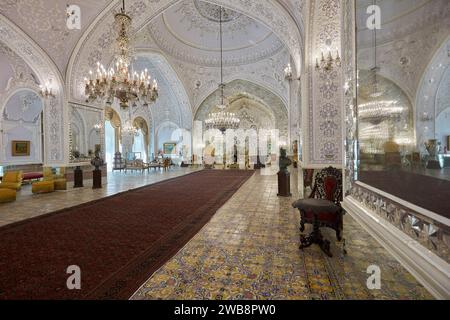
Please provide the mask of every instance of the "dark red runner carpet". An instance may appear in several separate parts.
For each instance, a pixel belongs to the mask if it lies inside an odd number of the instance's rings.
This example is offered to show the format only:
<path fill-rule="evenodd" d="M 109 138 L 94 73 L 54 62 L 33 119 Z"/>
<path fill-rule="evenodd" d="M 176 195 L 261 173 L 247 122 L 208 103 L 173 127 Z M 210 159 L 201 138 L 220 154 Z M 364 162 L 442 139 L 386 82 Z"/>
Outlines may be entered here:
<path fill-rule="evenodd" d="M 0 299 L 127 299 L 159 268 L 178 251 L 208 222 L 215 213 L 240 187 L 253 173 L 253 171 L 237 171 L 205 170 L 119 194 L 0 228 Z M 81 290 L 68 290 L 65 283 L 70 275 L 65 272 L 70 265 L 78 265 L 81 270 Z"/>

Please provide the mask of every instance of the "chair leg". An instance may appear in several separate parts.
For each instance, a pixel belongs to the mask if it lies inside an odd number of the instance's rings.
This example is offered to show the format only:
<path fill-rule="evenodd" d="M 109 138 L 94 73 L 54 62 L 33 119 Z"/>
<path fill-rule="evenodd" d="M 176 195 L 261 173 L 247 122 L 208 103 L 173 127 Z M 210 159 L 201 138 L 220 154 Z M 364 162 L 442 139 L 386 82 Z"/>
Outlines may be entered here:
<path fill-rule="evenodd" d="M 303 220 L 301 220 L 300 225 L 300 231 L 303 232 L 304 232 L 305 228 L 305 224 Z"/>
<path fill-rule="evenodd" d="M 342 230 L 338 229 L 337 231 L 336 229 L 336 236 L 338 241 L 341 242 L 342 240 Z"/>

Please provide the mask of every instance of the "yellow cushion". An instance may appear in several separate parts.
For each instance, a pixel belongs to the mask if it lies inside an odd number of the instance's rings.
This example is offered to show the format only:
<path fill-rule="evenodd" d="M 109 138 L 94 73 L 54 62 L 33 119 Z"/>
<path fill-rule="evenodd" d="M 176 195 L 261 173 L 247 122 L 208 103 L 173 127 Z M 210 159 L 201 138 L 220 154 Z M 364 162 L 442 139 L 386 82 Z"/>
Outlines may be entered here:
<path fill-rule="evenodd" d="M 40 181 L 32 184 L 32 193 L 47 193 L 52 192 L 55 190 L 54 181 Z"/>
<path fill-rule="evenodd" d="M 50 167 L 44 167 L 43 170 L 43 176 L 44 176 L 43 180 L 48 181 L 53 180 L 53 175 L 52 168 Z"/>
<path fill-rule="evenodd" d="M 15 183 L 22 182 L 22 171 L 12 171 L 8 172 L 5 172 L 2 181 L 6 182 L 10 182 Z"/>
<path fill-rule="evenodd" d="M 54 184 L 54 189 L 57 190 L 67 190 L 67 183 L 66 179 L 55 179 L 57 180 L 53 180 Z"/>
<path fill-rule="evenodd" d="M 7 189 L 20 190 L 21 188 L 21 183 L 13 182 L 4 182 L 0 183 L 0 189 Z"/>
<path fill-rule="evenodd" d="M 16 191 L 11 189 L 0 189 L 0 203 L 2 203 L 11 202 L 16 200 Z"/>

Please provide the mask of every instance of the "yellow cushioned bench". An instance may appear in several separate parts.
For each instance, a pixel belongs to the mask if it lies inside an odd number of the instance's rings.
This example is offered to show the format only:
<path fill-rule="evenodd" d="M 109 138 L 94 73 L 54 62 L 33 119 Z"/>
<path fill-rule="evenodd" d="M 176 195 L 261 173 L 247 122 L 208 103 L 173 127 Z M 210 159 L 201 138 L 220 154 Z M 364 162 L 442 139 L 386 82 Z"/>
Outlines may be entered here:
<path fill-rule="evenodd" d="M 47 181 L 53 181 L 54 185 L 54 189 L 55 191 L 60 190 L 67 190 L 67 181 L 65 178 L 65 168 L 60 168 L 60 174 L 53 174 L 53 171 L 51 167 L 45 167 L 43 170 L 44 179 L 42 180 Z"/>
<path fill-rule="evenodd" d="M 39 193 L 49 193 L 55 191 L 54 181 L 40 181 L 32 184 L 32 193 L 36 194 Z"/>
<path fill-rule="evenodd" d="M 16 190 L 14 189 L 0 189 L 0 203 L 12 202 L 16 200 Z"/>
<path fill-rule="evenodd" d="M 13 189 L 17 191 L 21 189 L 23 173 L 22 171 L 8 171 L 10 172 L 5 172 L 1 182 L 0 185 L 0 189 Z"/>

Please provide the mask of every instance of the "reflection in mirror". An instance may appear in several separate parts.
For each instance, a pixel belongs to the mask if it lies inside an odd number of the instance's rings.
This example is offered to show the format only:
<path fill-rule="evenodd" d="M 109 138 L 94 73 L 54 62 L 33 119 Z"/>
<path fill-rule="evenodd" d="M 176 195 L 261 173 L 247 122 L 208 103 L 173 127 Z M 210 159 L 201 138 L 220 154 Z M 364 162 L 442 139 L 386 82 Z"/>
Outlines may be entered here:
<path fill-rule="evenodd" d="M 102 123 L 103 119 L 101 110 L 75 105 L 71 105 L 70 120 L 70 147 L 69 145 L 70 153 L 70 160 L 72 163 L 77 162 L 90 162 L 93 157 L 94 159 L 96 147 L 100 145 L 101 152 L 103 153 L 103 144 L 102 137 L 104 124 Z"/>
<path fill-rule="evenodd" d="M 447 0 L 410 0 L 406 1 L 390 0 L 356 0 L 357 28 L 357 57 L 358 83 L 357 87 L 359 158 L 359 180 L 362 182 L 426 209 L 450 217 L 450 156 L 449 152 L 450 132 L 450 12 Z M 373 28 L 368 22 L 367 8 L 372 5 L 379 6 L 381 14 L 381 29 Z"/>

